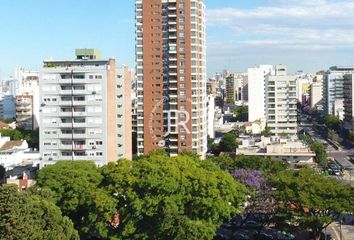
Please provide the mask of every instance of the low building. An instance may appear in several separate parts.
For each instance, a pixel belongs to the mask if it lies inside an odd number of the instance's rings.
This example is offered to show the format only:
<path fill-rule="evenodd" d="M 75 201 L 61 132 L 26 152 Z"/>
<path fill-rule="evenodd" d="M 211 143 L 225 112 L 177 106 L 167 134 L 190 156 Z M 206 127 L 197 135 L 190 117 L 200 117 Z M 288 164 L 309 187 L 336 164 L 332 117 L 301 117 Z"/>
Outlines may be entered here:
<path fill-rule="evenodd" d="M 299 141 L 290 141 L 287 139 L 282 139 L 278 137 L 262 137 L 260 142 L 256 142 L 256 141 L 252 139 L 248 139 L 242 140 L 242 145 L 239 146 L 236 151 L 237 155 L 255 156 L 259 156 L 268 157 L 275 160 L 281 160 L 285 161 L 289 163 L 300 163 L 313 164 L 316 154 L 309 149 L 303 142 Z"/>
<path fill-rule="evenodd" d="M 5 184 L 10 184 L 17 185 L 19 191 L 23 191 L 32 186 L 35 185 L 35 180 L 36 174 L 39 168 L 38 165 L 34 164 L 22 164 L 24 165 L 17 166 L 11 170 L 6 172 L 5 180 Z"/>
<path fill-rule="evenodd" d="M 37 152 L 31 152 L 31 150 L 28 146 L 28 144 L 26 140 L 11 141 L 9 137 L 0 137 L 0 165 L 4 165 L 5 169 L 9 170 L 15 167 L 24 163 L 25 162 L 29 162 L 33 163 L 35 162 L 39 162 L 40 158 L 39 153 Z"/>
<path fill-rule="evenodd" d="M 246 122 L 243 127 L 245 132 L 248 134 L 257 135 L 261 134 L 265 129 L 266 125 L 266 121 L 263 119 L 259 120 L 258 120 L 251 122 Z"/>

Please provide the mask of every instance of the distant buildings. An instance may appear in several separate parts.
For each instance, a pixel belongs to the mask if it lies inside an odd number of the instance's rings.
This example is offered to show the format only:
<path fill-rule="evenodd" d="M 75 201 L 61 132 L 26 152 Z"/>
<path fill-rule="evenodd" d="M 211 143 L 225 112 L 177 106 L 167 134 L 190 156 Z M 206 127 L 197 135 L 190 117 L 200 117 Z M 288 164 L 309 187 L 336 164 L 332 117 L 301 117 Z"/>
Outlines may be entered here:
<path fill-rule="evenodd" d="M 354 67 L 346 67 L 332 66 L 326 73 L 324 79 L 324 90 L 323 94 L 324 100 L 324 109 L 327 114 L 335 115 L 342 119 L 344 118 L 344 107 L 343 103 L 344 97 L 344 75 L 354 73 Z"/>
<path fill-rule="evenodd" d="M 123 101 L 129 97 L 126 91 L 125 81 L 123 77 L 117 78 L 115 59 L 100 60 L 98 51 L 94 49 L 77 49 L 76 54 L 76 60 L 68 61 L 45 60 L 40 80 L 40 142 L 41 166 L 54 163 L 59 160 L 92 160 L 98 165 L 103 165 L 109 162 L 117 161 L 119 157 L 130 157 L 132 148 L 125 145 L 132 143 L 123 136 L 131 125 L 127 120 L 125 113 L 130 112 L 131 104 Z M 125 143 L 119 145 L 122 138 Z"/>
<path fill-rule="evenodd" d="M 303 74 L 297 75 L 296 80 L 296 95 L 298 102 L 299 102 L 303 105 L 301 106 L 306 106 L 307 104 L 308 97 L 310 93 L 310 84 L 312 83 L 313 77 L 314 76 Z"/>
<path fill-rule="evenodd" d="M 238 105 L 242 105 L 248 102 L 248 92 L 246 95 L 246 93 L 248 89 L 248 79 L 247 74 L 237 73 L 231 73 L 226 78 L 225 83 L 226 81 L 225 88 L 225 93 L 224 98 L 226 102 L 231 103 L 235 103 Z"/>
<path fill-rule="evenodd" d="M 268 75 L 272 74 L 274 70 L 272 65 L 261 65 L 258 67 L 248 69 L 248 92 L 249 114 L 249 121 L 251 122 L 262 119 L 265 119 L 266 116 L 265 111 L 265 80 Z"/>
<path fill-rule="evenodd" d="M 169 155 L 174 156 L 186 151 L 195 153 L 204 156 L 207 150 L 207 92 L 206 68 L 205 5 L 202 0 L 167 1 L 161 0 L 146 1 L 136 0 L 136 62 L 137 84 L 137 131 L 138 155 L 146 154 L 157 149 L 165 149 Z"/>
<path fill-rule="evenodd" d="M 16 103 L 16 119 L 17 127 L 27 130 L 36 130 L 39 126 L 39 73 L 36 71 L 28 71 L 22 68 L 18 68 L 20 69 L 16 69 L 15 76 L 17 83 L 16 95 L 15 99 Z"/>
<path fill-rule="evenodd" d="M 282 134 L 288 134 L 294 136 L 297 134 L 297 109 L 296 86 L 296 76 L 291 76 L 287 75 L 287 67 L 283 65 L 275 65 L 275 73 L 266 77 L 265 90 L 265 107 L 266 119 L 268 126 L 273 134 L 277 135 Z"/>

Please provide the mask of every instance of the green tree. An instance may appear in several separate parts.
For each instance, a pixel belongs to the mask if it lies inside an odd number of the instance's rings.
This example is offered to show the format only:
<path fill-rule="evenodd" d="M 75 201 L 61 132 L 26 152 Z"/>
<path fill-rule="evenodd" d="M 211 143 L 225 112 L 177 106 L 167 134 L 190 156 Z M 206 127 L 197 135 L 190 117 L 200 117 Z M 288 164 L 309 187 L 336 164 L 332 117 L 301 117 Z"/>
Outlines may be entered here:
<path fill-rule="evenodd" d="M 323 167 L 326 166 L 327 162 L 327 160 L 328 156 L 325 148 L 324 145 L 319 142 L 314 142 L 310 145 L 310 149 L 315 152 L 316 156 L 315 159 L 316 163 Z"/>
<path fill-rule="evenodd" d="M 63 240 L 74 240 L 79 239 L 78 232 L 74 229 L 73 224 L 68 217 L 63 217 L 59 208 L 52 203 L 34 195 L 32 195 L 28 192 L 18 192 L 17 186 L 11 185 L 0 186 L 0 236 L 5 238 L 7 240 Z"/>
<path fill-rule="evenodd" d="M 246 188 L 234 180 L 229 174 L 222 171 L 210 161 L 202 161 L 197 157 L 186 155 L 171 158 L 165 155 L 154 153 L 134 161 L 123 161 L 103 167 L 104 184 L 111 194 L 116 195 L 119 212 L 122 218 L 122 226 L 114 236 L 121 239 L 213 239 L 216 229 L 225 219 L 229 219 L 240 212 L 241 204 L 245 198 Z"/>
<path fill-rule="evenodd" d="M 104 190 L 99 188 L 103 178 L 99 170 L 93 162 L 73 161 L 62 161 L 46 167 L 39 171 L 37 178 L 37 184 L 39 188 L 50 189 L 53 193 L 53 197 L 55 202 L 61 209 L 63 213 L 71 218 L 75 226 L 79 231 L 81 237 L 86 238 L 89 236 L 98 236 L 103 238 L 107 236 L 108 232 L 105 223 L 116 211 L 115 206 L 116 204 L 112 196 L 108 195 Z"/>
<path fill-rule="evenodd" d="M 253 170 L 261 170 L 265 175 L 270 174 L 277 174 L 287 169 L 288 164 L 286 162 L 277 160 L 273 160 L 259 156 L 252 156 L 238 155 L 236 161 L 236 168 L 242 169 Z"/>
<path fill-rule="evenodd" d="M 235 169 L 236 167 L 236 159 L 233 158 L 228 155 L 224 154 L 222 154 L 222 155 L 210 157 L 207 159 L 209 160 L 221 168 L 222 170 L 227 171 L 231 171 Z"/>
<path fill-rule="evenodd" d="M 207 147 L 208 145 L 208 152 L 214 152 L 215 148 L 216 148 L 215 139 L 211 138 L 208 136 L 208 140 L 207 145 L 208 143 Z"/>
<path fill-rule="evenodd" d="M 232 112 L 235 116 L 235 120 L 239 122 L 247 122 L 248 120 L 248 106 L 234 106 L 236 107 L 232 109 Z"/>
<path fill-rule="evenodd" d="M 348 137 L 350 141 L 351 140 L 354 141 L 354 131 L 349 131 Z"/>
<path fill-rule="evenodd" d="M 6 174 L 6 170 L 3 165 L 0 165 L 0 183 L 2 179 L 3 180 Z"/>
<path fill-rule="evenodd" d="M 326 115 L 324 118 L 325 125 L 330 129 L 335 130 L 337 130 L 341 122 L 339 118 L 337 116 L 331 115 Z"/>
<path fill-rule="evenodd" d="M 303 141 L 308 145 L 311 145 L 313 142 L 314 144 L 314 142 L 311 136 L 307 134 L 303 133 L 305 134 L 299 134 L 299 139 Z"/>
<path fill-rule="evenodd" d="M 333 215 L 349 212 L 353 212 L 354 208 L 354 189 L 348 185 L 343 185 L 333 179 L 322 176 L 315 173 L 309 169 L 304 169 L 299 171 L 288 171 L 280 173 L 274 183 L 277 190 L 276 198 L 282 203 L 282 209 L 286 216 L 286 219 L 298 226 L 303 230 L 311 229 L 316 240 L 320 238 L 321 231 L 333 222 Z"/>
<path fill-rule="evenodd" d="M 272 133 L 267 123 L 265 127 L 265 128 L 261 133 L 262 136 L 268 137 L 272 136 Z"/>
<path fill-rule="evenodd" d="M 236 134 L 232 131 L 233 132 L 226 133 L 222 138 L 219 144 L 219 150 L 222 152 L 235 152 L 238 145 L 237 146 L 237 141 Z"/>

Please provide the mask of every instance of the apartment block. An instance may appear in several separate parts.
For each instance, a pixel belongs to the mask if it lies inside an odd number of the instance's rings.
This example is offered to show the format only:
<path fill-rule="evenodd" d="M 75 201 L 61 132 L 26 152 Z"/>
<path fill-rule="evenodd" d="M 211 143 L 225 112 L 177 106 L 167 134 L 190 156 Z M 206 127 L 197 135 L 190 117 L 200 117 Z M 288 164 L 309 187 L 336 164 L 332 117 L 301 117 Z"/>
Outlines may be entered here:
<path fill-rule="evenodd" d="M 352 130 L 354 130 L 354 85 L 353 81 L 354 77 L 354 74 L 347 74 L 349 75 L 344 75 L 344 102 L 343 100 L 344 106 L 344 124 L 345 128 Z"/>
<path fill-rule="evenodd" d="M 76 60 L 68 61 L 57 61 L 53 60 L 45 61 L 40 78 L 40 142 L 41 166 L 54 163 L 59 160 L 87 160 L 94 161 L 97 165 L 101 166 L 110 162 L 118 161 L 118 152 L 122 153 L 118 148 L 118 119 L 122 118 L 125 112 L 116 105 L 124 106 L 123 97 L 116 96 L 119 91 L 116 83 L 120 84 L 116 74 L 115 59 L 104 60 L 100 60 L 96 50 L 92 49 L 76 50 Z M 120 111 L 119 115 L 116 113 Z"/>
<path fill-rule="evenodd" d="M 268 126 L 273 134 L 277 135 L 286 134 L 293 136 L 297 134 L 297 108 L 296 85 L 296 76 L 287 76 L 287 67 L 283 65 L 276 65 L 275 68 L 275 73 L 266 77 L 265 86 L 265 105 L 266 119 Z"/>
<path fill-rule="evenodd" d="M 274 72 L 273 65 L 261 65 L 258 67 L 248 69 L 248 91 L 249 113 L 249 121 L 251 122 L 262 119 L 266 119 L 265 106 L 265 81 L 266 77 Z"/>
<path fill-rule="evenodd" d="M 16 121 L 17 127 L 28 130 L 36 130 L 39 126 L 39 72 L 35 71 L 29 71 L 22 68 L 18 68 L 15 72 L 15 78 L 17 81 L 16 95 L 15 99 L 16 107 Z"/>
<path fill-rule="evenodd" d="M 323 94 L 324 100 L 324 109 L 327 114 L 335 115 L 343 119 L 344 111 L 343 103 L 344 97 L 344 75 L 349 74 L 354 74 L 354 67 L 346 67 L 332 66 L 326 73 L 324 77 L 324 86 L 323 90 L 324 90 Z"/>
<path fill-rule="evenodd" d="M 319 110 L 323 110 L 323 83 L 321 82 L 315 82 L 310 85 L 310 107 Z"/>
<path fill-rule="evenodd" d="M 203 0 L 136 0 L 136 65 L 137 87 L 137 129 L 138 155 L 142 155 L 158 149 L 165 149 L 169 155 L 175 156 L 183 152 L 193 152 L 204 157 L 207 150 L 207 113 L 206 74 L 205 21 L 205 5 Z"/>

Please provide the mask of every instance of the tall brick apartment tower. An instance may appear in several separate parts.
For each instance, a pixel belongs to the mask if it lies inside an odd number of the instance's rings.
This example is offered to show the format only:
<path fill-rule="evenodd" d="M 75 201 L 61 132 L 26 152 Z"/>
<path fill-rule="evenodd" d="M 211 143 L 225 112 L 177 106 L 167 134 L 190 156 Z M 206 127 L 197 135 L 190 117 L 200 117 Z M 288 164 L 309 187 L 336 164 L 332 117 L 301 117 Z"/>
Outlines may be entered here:
<path fill-rule="evenodd" d="M 164 148 L 172 157 L 186 151 L 196 153 L 204 157 L 207 150 L 206 74 L 205 24 L 205 5 L 203 0 L 136 0 L 136 64 L 138 107 L 137 113 L 138 155 L 146 154 L 154 150 Z"/>

